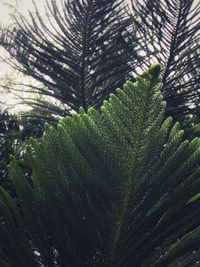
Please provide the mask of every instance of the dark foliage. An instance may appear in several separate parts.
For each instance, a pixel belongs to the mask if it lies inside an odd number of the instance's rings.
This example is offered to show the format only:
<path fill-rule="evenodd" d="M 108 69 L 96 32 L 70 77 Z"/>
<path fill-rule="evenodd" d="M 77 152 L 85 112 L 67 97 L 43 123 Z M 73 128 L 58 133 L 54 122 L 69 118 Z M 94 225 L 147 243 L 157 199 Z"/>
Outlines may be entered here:
<path fill-rule="evenodd" d="M 127 16 L 125 2 L 121 0 L 61 0 L 62 7 L 58 8 L 56 1 L 46 1 L 48 15 L 44 18 L 37 9 L 37 3 L 35 6 L 37 16 L 33 16 L 30 12 L 31 22 L 22 16 L 17 19 L 17 27 L 11 30 L 3 30 L 1 34 L 1 39 L 0 43 L 20 64 L 20 70 L 24 73 L 33 77 L 45 85 L 41 88 L 32 86 L 30 88 L 33 92 L 52 97 L 52 102 L 41 99 L 25 101 L 39 112 L 43 120 L 47 118 L 52 114 L 57 118 L 65 116 L 72 110 L 78 111 L 81 105 L 86 111 L 91 105 L 98 109 L 101 105 L 103 100 L 107 98 L 111 92 L 122 85 L 130 76 L 131 66 L 136 66 L 142 57 L 138 56 L 136 39 L 130 31 L 131 18 Z M 48 120 L 53 123 L 53 119 Z M 58 105 L 61 103 L 62 107 Z"/>
<path fill-rule="evenodd" d="M 8 189 L 10 185 L 8 178 L 8 167 L 7 167 L 10 161 L 10 155 L 13 154 L 14 150 L 14 141 L 15 143 L 17 137 L 17 133 L 19 133 L 20 129 L 16 117 L 15 117 L 11 115 L 6 111 L 1 111 L 0 114 L 0 181 L 1 187 L 3 184 L 3 186 Z"/>
<path fill-rule="evenodd" d="M 23 151 L 24 147 L 28 142 L 29 136 L 38 138 L 42 136 L 43 131 L 42 126 L 38 125 L 38 121 L 30 121 L 11 114 L 7 111 L 1 111 L 0 114 L 0 185 L 13 193 L 14 192 L 10 181 L 9 175 L 8 168 L 10 161 L 11 156 L 15 155 L 18 159 L 23 157 Z M 37 125 L 37 127 L 34 126 Z"/>
<path fill-rule="evenodd" d="M 132 0 L 132 8 L 137 16 L 133 23 L 137 26 L 137 31 L 143 41 L 154 51 L 158 51 L 155 55 L 156 60 L 161 63 L 163 67 L 162 77 L 164 97 L 168 104 L 167 109 L 167 114 L 171 115 L 175 118 L 182 119 L 188 114 L 199 115 L 199 111 L 200 79 L 200 5 L 200 1 L 188 0 L 154 0 L 156 1 L 146 0 L 142 1 L 136 0 Z"/>
<path fill-rule="evenodd" d="M 127 11 L 127 1 L 120 0 L 116 1 L 112 0 L 61 0 L 62 7 L 58 8 L 56 1 L 46 1 L 48 16 L 44 18 L 36 8 L 36 16 L 30 13 L 30 21 L 22 16 L 16 20 L 17 24 L 16 28 L 2 31 L 0 44 L 21 64 L 17 66 L 22 72 L 35 78 L 42 83 L 44 87 L 30 86 L 31 91 L 52 97 L 52 101 L 41 99 L 25 101 L 37 111 L 29 115 L 40 120 L 41 125 L 47 120 L 53 124 L 60 117 L 67 115 L 72 110 L 77 111 L 81 105 L 86 110 L 91 106 L 99 108 L 102 102 L 116 87 L 120 87 L 126 79 L 132 77 L 132 73 L 137 73 L 139 68 L 146 67 L 151 58 L 161 63 L 163 67 L 163 93 L 168 104 L 166 112 L 175 118 L 183 120 L 187 114 L 199 115 L 200 65 L 199 49 L 200 45 L 199 37 L 200 29 L 200 3 L 190 0 L 179 0 L 167 1 L 161 0 L 151 1 L 147 0 L 141 1 L 131 0 L 133 13 Z M 52 113 L 54 117 L 49 117 Z"/>

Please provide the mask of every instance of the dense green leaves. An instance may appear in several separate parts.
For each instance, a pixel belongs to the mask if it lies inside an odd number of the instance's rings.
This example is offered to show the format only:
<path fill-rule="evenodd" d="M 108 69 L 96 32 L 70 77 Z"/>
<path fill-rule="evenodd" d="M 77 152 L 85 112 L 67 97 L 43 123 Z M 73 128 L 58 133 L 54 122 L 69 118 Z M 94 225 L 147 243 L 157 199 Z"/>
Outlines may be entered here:
<path fill-rule="evenodd" d="M 41 142 L 32 140 L 32 145 L 27 147 L 25 160 L 23 164 L 31 170 L 31 176 L 24 173 L 16 160 L 12 160 L 11 171 L 12 179 L 17 192 L 17 199 L 12 199 L 2 188 L 0 205 L 1 217 L 0 229 L 1 233 L 1 246 L 0 255 L 2 264 L 15 267 L 34 266 L 92 266 L 124 266 L 195 266 L 199 258 L 200 226 L 199 211 L 199 185 L 200 141 L 197 137 L 191 142 L 183 140 L 183 133 L 177 122 L 173 127 L 171 118 L 163 120 L 165 102 L 162 102 L 161 87 L 159 75 L 160 67 L 156 65 L 152 67 L 133 83 L 127 82 L 122 90 L 118 88 L 115 95 L 111 95 L 109 101 L 105 101 L 99 113 L 91 107 L 86 114 L 82 108 L 79 113 L 61 120 L 56 128 L 47 126 Z"/>

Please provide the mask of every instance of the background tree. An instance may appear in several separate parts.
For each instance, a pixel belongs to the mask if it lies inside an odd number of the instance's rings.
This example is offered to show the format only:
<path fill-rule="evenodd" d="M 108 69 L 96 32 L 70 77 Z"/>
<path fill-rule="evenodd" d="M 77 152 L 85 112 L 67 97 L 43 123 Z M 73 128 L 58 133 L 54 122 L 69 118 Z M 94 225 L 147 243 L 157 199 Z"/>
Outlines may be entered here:
<path fill-rule="evenodd" d="M 47 8 L 47 17 L 41 16 L 35 3 L 36 17 L 31 12 L 29 20 L 23 17 L 15 18 L 16 28 L 10 30 L 6 29 L 1 32 L 1 39 L 0 44 L 20 63 L 16 67 L 24 73 L 33 77 L 42 83 L 44 87 L 32 86 L 28 87 L 30 91 L 51 97 L 52 101 L 42 99 L 24 101 L 34 107 L 38 117 L 43 121 L 50 120 L 48 115 L 53 115 L 56 122 L 58 117 L 64 116 L 73 110 L 77 111 L 81 105 L 86 110 L 91 106 L 99 108 L 103 100 L 108 98 L 110 92 L 121 86 L 126 79 L 133 79 L 133 75 L 153 61 L 159 61 L 163 67 L 163 92 L 168 104 L 166 112 L 176 118 L 183 120 L 187 114 L 199 114 L 199 87 L 200 81 L 199 72 L 200 64 L 199 59 L 200 3 L 193 0 L 181 0 L 167 1 L 157 0 L 152 2 L 147 0 L 142 1 L 132 0 L 131 10 L 127 1 L 120 0 L 116 1 L 84 0 L 61 0 L 59 4 L 53 0 L 46 2 Z"/>
<path fill-rule="evenodd" d="M 130 76 L 132 65 L 136 66 L 142 60 L 137 51 L 138 44 L 134 34 L 130 34 L 130 29 L 131 18 L 127 16 L 126 10 L 127 4 L 121 0 L 116 1 L 112 0 L 79 1 L 63 0 L 60 8 L 57 1 L 47 1 L 47 15 L 45 19 L 41 17 L 36 4 L 35 7 L 36 14 L 35 18 L 30 12 L 31 21 L 23 17 L 15 18 L 17 27 L 11 30 L 2 30 L 0 44 L 21 64 L 16 67 L 26 74 L 29 75 L 43 83 L 44 87 L 30 86 L 29 89 L 34 92 L 51 97 L 53 101 L 45 101 L 44 99 L 30 100 L 25 100 L 31 105 L 39 111 L 41 119 L 46 120 L 52 114 L 57 118 L 67 115 L 71 111 L 77 111 L 81 105 L 86 110 L 91 106 L 99 108 L 103 100 L 108 98 L 110 92 L 121 86 Z M 62 104 L 62 108 L 58 105 L 58 101 Z"/>
<path fill-rule="evenodd" d="M 132 8 L 135 14 L 137 15 L 133 25 L 137 25 L 137 33 L 146 44 L 146 46 L 150 46 L 153 51 L 158 51 L 155 55 L 156 60 L 161 63 L 163 69 L 162 73 L 163 91 L 164 96 L 168 104 L 167 109 L 167 114 L 172 116 L 177 119 L 183 119 L 187 114 L 199 115 L 200 77 L 200 2 L 192 0 L 178 0 L 170 1 L 157 0 L 153 1 L 145 0 L 144 1 L 132 0 Z"/>

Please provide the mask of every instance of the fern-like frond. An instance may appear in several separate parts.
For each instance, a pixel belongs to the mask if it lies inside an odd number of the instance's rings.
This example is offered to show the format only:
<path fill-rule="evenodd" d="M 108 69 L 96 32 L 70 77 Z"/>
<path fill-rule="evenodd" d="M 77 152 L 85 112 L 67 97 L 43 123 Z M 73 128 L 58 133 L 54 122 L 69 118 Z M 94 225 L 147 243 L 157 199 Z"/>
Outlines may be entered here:
<path fill-rule="evenodd" d="M 198 111 L 197 102 L 199 102 L 200 76 L 200 62 L 199 58 L 200 40 L 200 5 L 199 1 L 191 0 L 175 0 L 171 1 L 159 0 L 154 1 L 144 0 L 145 1 L 132 0 L 132 7 L 136 16 L 134 23 L 138 26 L 138 35 L 140 35 L 141 41 L 146 42 L 148 49 L 152 49 L 152 51 L 157 51 L 155 57 L 163 66 L 162 80 L 163 84 L 163 91 L 164 97 L 167 102 L 167 114 L 172 116 L 177 119 L 183 119 L 184 116 L 188 114 L 197 114 Z"/>
<path fill-rule="evenodd" d="M 65 105 L 64 110 L 57 111 L 58 105 L 53 102 L 37 101 L 24 101 L 28 104 L 38 108 L 38 110 L 45 109 L 50 114 L 68 115 L 71 110 L 78 111 L 81 105 L 86 110 L 92 106 L 99 108 L 104 100 L 118 87 L 122 86 L 129 74 L 133 64 L 137 62 L 140 58 L 134 50 L 134 46 L 136 46 L 136 40 L 131 42 L 128 47 L 124 47 L 125 38 L 128 34 L 128 27 L 131 22 L 130 18 L 126 15 L 125 11 L 126 3 L 122 0 L 86 0 L 82 1 L 78 0 L 62 0 L 60 5 L 54 1 L 46 1 L 47 13 L 43 17 L 35 4 L 35 15 L 30 13 L 29 19 L 22 16 L 15 18 L 16 28 L 2 30 L 0 43 L 20 64 L 16 67 L 20 69 L 24 74 L 29 75 L 39 81 L 44 85 L 42 89 L 35 87 L 30 87 L 32 92 L 44 96 L 49 96 Z"/>
<path fill-rule="evenodd" d="M 160 91 L 161 87 L 159 75 L 160 67 L 157 65 L 152 67 L 137 79 L 136 83 L 127 82 L 122 90 L 118 88 L 115 95 L 111 95 L 109 101 L 105 100 L 100 113 L 92 108 L 86 113 L 82 108 L 79 113 L 61 120 L 56 128 L 47 126 L 41 142 L 32 140 L 32 145 L 27 148 L 25 161 L 20 163 L 13 159 L 11 167 L 11 176 L 17 192 L 16 201 L 1 188 L 1 201 L 0 205 L 1 219 L 1 242 L 0 259 L 13 267 L 36 266 L 92 266 L 124 267 L 137 266 L 163 266 L 195 266 L 199 256 L 200 229 L 199 206 L 200 140 L 197 138 L 192 141 L 183 141 L 183 132 L 177 123 L 172 127 L 170 118 L 163 120 L 165 109 L 165 105 Z M 29 170 L 28 176 L 22 171 L 20 164 L 25 165 Z"/>

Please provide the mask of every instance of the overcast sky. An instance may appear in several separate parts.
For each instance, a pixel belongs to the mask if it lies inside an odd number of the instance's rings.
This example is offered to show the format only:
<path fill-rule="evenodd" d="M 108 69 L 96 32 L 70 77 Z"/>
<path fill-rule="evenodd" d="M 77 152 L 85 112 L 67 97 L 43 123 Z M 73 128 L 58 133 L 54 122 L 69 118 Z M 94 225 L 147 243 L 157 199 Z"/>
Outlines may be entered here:
<path fill-rule="evenodd" d="M 25 16 L 28 15 L 28 10 L 34 10 L 34 6 L 32 0 L 0 0 L 0 25 L 3 26 L 8 26 L 12 24 L 12 20 L 10 16 L 10 14 L 15 14 L 16 12 L 17 11 Z M 8 106 L 10 107 L 12 112 L 19 112 L 20 110 L 24 110 L 24 106 L 18 104 L 19 101 L 17 99 L 14 95 L 9 93 L 0 87 L 0 107 L 2 106 L 1 103 L 3 104 L 3 107 Z M 3 82 L 5 78 L 10 77 L 16 78 L 16 76 L 21 78 L 19 79 L 25 79 L 18 73 L 17 73 L 10 67 L 6 64 L 2 62 L 2 57 L 7 59 L 8 55 L 6 52 L 3 48 L 0 48 L 0 58 L 1 56 L 0 65 L 0 83 Z M 41 13 L 45 11 L 44 7 L 45 1 L 46 0 L 35 0 L 37 6 Z M 23 95 L 23 93 L 22 93 L 18 95 Z"/>
<path fill-rule="evenodd" d="M 10 15 L 15 9 L 21 13 L 25 15 L 28 13 L 28 10 L 33 10 L 34 5 L 32 0 L 0 0 L 0 24 L 6 25 L 10 23 L 11 22 Z M 35 0 L 36 3 L 38 8 L 40 11 L 44 10 L 44 8 L 45 0 Z"/>
<path fill-rule="evenodd" d="M 10 14 L 13 10 L 11 6 L 15 7 L 19 12 L 25 15 L 28 13 L 27 10 L 33 10 L 33 1 L 31 0 L 0 0 L 0 24 L 7 24 L 11 22 L 10 18 L 9 17 Z M 41 13 L 44 8 L 45 0 L 35 0 L 35 2 Z M 196 0 L 193 2 L 198 3 L 200 0 Z M 61 0 L 56 0 L 59 1 Z"/>

